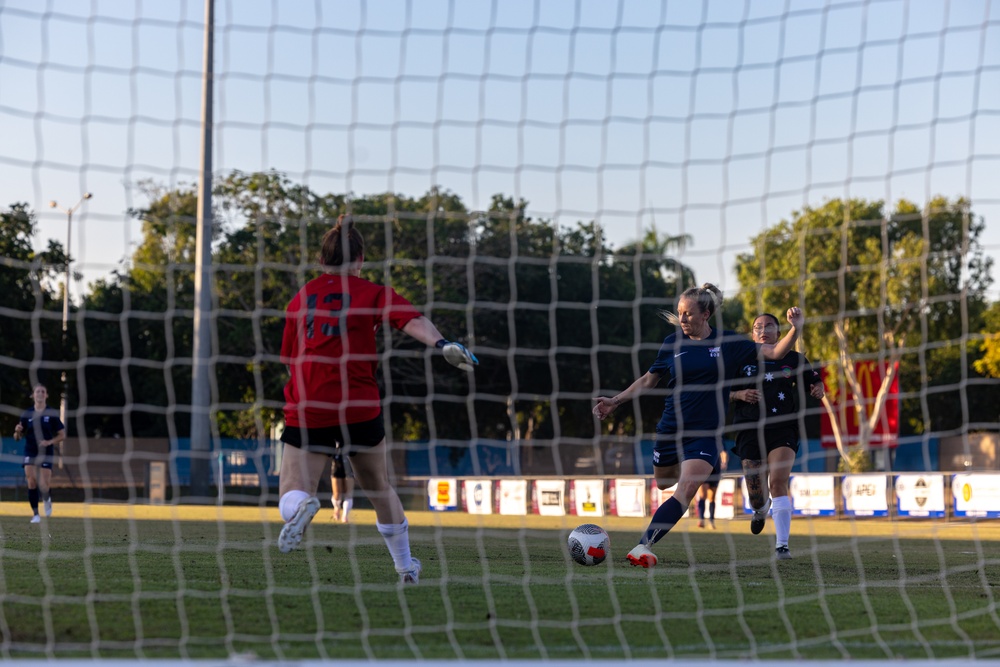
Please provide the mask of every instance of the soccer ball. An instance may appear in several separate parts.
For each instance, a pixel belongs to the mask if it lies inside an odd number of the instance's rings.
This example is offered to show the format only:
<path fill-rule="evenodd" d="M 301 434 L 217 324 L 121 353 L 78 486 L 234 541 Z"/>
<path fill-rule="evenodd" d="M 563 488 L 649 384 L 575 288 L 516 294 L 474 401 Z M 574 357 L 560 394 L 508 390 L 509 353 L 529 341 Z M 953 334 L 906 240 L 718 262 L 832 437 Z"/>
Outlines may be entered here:
<path fill-rule="evenodd" d="M 581 565 L 588 566 L 598 565 L 606 560 L 610 547 L 610 538 L 607 532 L 600 526 L 593 524 L 584 524 L 579 526 L 570 533 L 568 540 L 569 553 L 574 561 Z"/>

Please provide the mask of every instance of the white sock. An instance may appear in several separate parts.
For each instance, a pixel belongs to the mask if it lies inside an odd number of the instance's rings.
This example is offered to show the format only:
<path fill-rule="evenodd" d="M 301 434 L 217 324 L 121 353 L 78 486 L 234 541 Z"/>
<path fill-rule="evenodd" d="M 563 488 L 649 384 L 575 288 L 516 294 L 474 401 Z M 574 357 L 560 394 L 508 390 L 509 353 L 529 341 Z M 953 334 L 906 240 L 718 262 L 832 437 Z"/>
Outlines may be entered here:
<path fill-rule="evenodd" d="M 346 522 L 349 513 L 352 508 L 353 504 L 353 498 L 348 498 L 341 501 L 341 520 Z"/>
<path fill-rule="evenodd" d="M 407 572 L 412 566 L 408 530 L 408 521 L 404 519 L 402 524 L 384 524 L 376 522 L 377 530 L 383 537 L 393 559 L 396 572 Z"/>
<path fill-rule="evenodd" d="M 776 546 L 788 546 L 792 513 L 792 504 L 790 496 L 774 497 L 771 508 L 771 512 L 776 534 Z"/>
<path fill-rule="evenodd" d="M 285 493 L 279 501 L 279 511 L 282 518 L 286 523 L 293 518 L 300 504 L 310 497 L 309 493 L 299 490 L 292 490 Z"/>

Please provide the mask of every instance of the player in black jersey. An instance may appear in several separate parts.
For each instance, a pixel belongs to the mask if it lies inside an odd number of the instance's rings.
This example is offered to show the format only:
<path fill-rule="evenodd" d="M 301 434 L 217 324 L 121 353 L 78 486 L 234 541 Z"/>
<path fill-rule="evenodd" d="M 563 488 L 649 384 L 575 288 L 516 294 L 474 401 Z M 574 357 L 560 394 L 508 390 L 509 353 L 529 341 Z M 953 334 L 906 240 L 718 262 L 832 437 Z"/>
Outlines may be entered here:
<path fill-rule="evenodd" d="M 45 516 L 52 516 L 52 505 L 50 486 L 55 446 L 63 442 L 65 438 L 65 429 L 57 411 L 47 406 L 48 393 L 44 385 L 36 384 L 33 389 L 34 406 L 24 412 L 14 430 L 14 440 L 25 439 L 23 466 L 27 482 L 29 503 L 33 512 L 31 523 L 40 523 L 38 504 L 40 495 L 43 501 Z"/>
<path fill-rule="evenodd" d="M 767 513 L 770 508 L 775 523 L 776 541 L 776 557 L 781 560 L 791 558 L 788 546 L 792 507 L 788 489 L 790 474 L 799 446 L 799 393 L 802 387 L 807 387 L 811 396 L 820 400 L 824 394 L 823 384 L 818 373 L 813 370 L 805 357 L 792 350 L 780 360 L 764 360 L 761 365 L 754 363 L 744 366 L 741 375 L 746 381 L 729 394 L 734 403 L 733 423 L 736 428 L 734 453 L 741 458 L 750 502 L 754 512 L 751 522 L 751 532 L 758 535 L 763 529 Z M 772 344 L 778 339 L 779 323 L 775 316 L 765 312 L 754 320 L 752 334 L 755 343 Z"/>

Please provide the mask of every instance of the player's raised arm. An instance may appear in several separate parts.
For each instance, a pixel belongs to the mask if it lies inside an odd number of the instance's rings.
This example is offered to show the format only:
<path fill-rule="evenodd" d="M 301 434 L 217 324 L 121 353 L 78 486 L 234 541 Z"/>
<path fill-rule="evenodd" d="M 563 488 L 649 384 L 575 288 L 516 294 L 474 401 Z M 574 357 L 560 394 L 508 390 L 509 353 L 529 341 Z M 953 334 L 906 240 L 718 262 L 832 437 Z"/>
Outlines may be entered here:
<path fill-rule="evenodd" d="M 791 328 L 786 335 L 774 344 L 763 344 L 760 346 L 762 355 L 765 359 L 774 360 L 779 360 L 784 358 L 789 352 L 793 350 L 795 343 L 799 336 L 805 320 L 803 312 L 797 306 L 787 309 L 786 316 Z"/>

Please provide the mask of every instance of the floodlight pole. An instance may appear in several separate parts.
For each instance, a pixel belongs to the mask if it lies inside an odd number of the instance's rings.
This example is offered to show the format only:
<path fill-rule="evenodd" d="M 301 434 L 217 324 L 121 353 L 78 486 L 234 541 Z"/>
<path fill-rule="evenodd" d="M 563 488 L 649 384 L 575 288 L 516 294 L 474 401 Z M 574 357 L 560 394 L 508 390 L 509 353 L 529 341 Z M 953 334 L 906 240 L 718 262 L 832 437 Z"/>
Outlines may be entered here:
<path fill-rule="evenodd" d="M 62 325 L 62 347 L 64 354 L 67 347 L 69 307 L 69 293 L 71 277 L 71 262 L 70 251 L 73 213 L 86 201 L 93 197 L 92 193 L 86 192 L 75 205 L 67 209 L 60 209 L 56 200 L 49 201 L 49 207 L 67 214 L 67 238 L 65 250 L 65 280 L 63 298 Z M 64 367 L 61 374 L 62 389 L 60 399 L 60 420 L 66 427 L 66 421 L 68 386 L 67 374 Z M 62 468 L 62 460 L 60 456 L 59 465 Z"/>
<path fill-rule="evenodd" d="M 212 398 L 211 394 L 212 344 L 211 327 L 212 260 L 211 253 L 212 231 L 212 179 L 214 34 L 214 0 L 205 0 L 204 52 L 203 57 L 201 140 L 201 168 L 199 176 L 195 267 L 194 332 L 192 360 L 190 495 L 193 502 L 208 502 L 208 486 L 212 446 L 211 429 Z M 216 481 L 222 489 L 223 479 Z"/>

